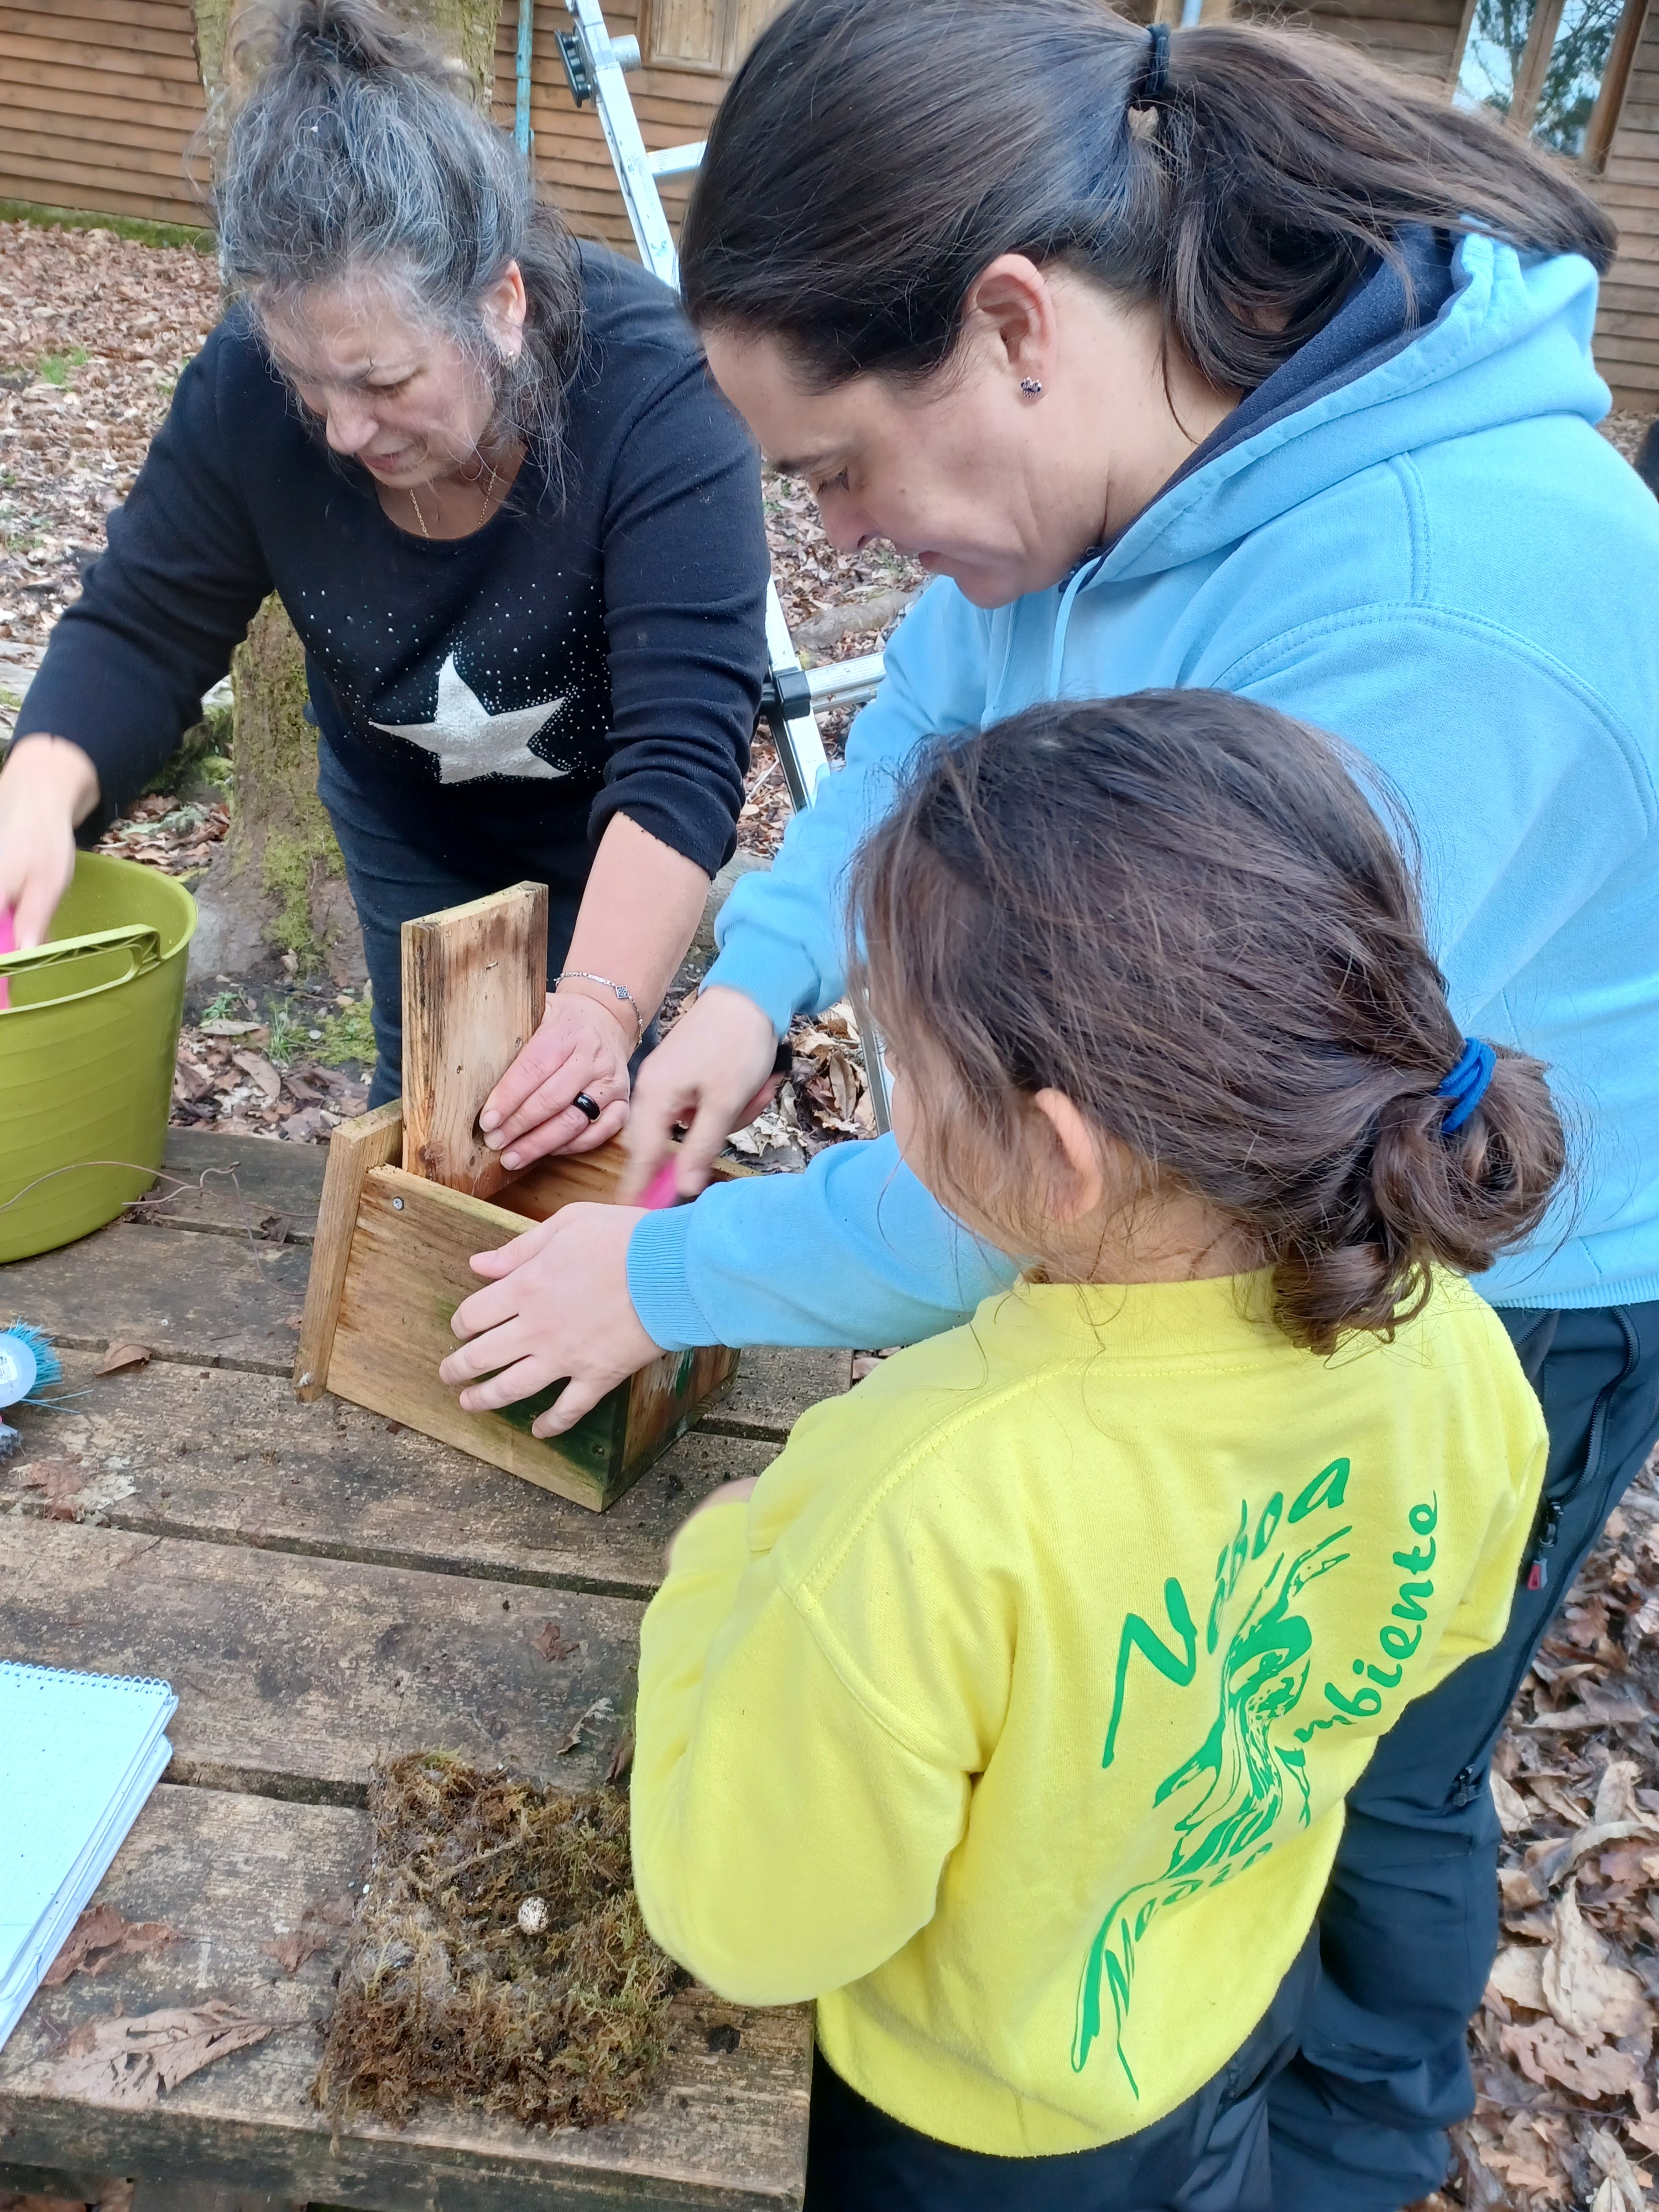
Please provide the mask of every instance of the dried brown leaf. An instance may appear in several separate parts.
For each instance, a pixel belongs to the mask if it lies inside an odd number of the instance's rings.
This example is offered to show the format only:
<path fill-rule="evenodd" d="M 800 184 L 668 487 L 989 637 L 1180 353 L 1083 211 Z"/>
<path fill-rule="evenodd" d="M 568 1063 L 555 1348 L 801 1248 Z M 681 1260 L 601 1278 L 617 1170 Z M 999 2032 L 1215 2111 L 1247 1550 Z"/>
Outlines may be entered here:
<path fill-rule="evenodd" d="M 549 1619 L 543 1622 L 537 1633 L 530 1638 L 532 1649 L 546 1662 L 554 1662 L 565 1659 L 581 1649 L 581 1640 L 571 1640 L 566 1637 L 562 1624 L 556 1620 Z"/>
<path fill-rule="evenodd" d="M 91 2021 L 75 2031 L 51 2072 L 57 2094 L 102 2105 L 149 2106 L 163 2094 L 212 2063 L 266 2039 L 278 2023 L 252 2018 L 224 2000 L 215 1999 L 196 2008 L 162 2009 L 138 2018 L 112 2017 Z"/>
<path fill-rule="evenodd" d="M 1500 1824 L 1506 1836 L 1522 1832 L 1530 1824 L 1533 1815 L 1526 1802 L 1510 1783 L 1494 1769 L 1489 1777 L 1494 1805 Z"/>
<path fill-rule="evenodd" d="M 15 1479 L 25 1487 L 41 1491 L 49 1504 L 61 1505 L 80 1493 L 91 1478 L 76 1462 L 60 1458 L 33 1462 L 16 1470 Z"/>
<path fill-rule="evenodd" d="M 107 1375 L 125 1368 L 147 1364 L 152 1356 L 151 1347 L 136 1342 L 122 1342 L 111 1345 L 95 1373 L 100 1376 Z"/>
<path fill-rule="evenodd" d="M 1574 2038 L 1553 2019 L 1547 2018 L 1535 2022 L 1507 2026 L 1499 2030 L 1500 2046 L 1515 2058 L 1529 2081 L 1547 2087 L 1553 2081 L 1588 2100 L 1628 2094 L 1641 2075 L 1638 2062 L 1628 2054 L 1604 2047 L 1594 2048 Z"/>
<path fill-rule="evenodd" d="M 283 1081 L 273 1063 L 264 1056 L 254 1051 L 238 1049 L 231 1053 L 232 1061 L 250 1078 L 270 1102 L 275 1102 L 280 1095 Z"/>
<path fill-rule="evenodd" d="M 1496 1957 L 1489 1978 L 1489 1988 L 1495 1989 L 1504 2000 L 1536 2014 L 1549 2009 L 1543 1989 L 1542 1971 L 1547 1953 L 1542 1947 L 1530 1944 L 1506 1945 Z"/>
<path fill-rule="evenodd" d="M 1551 2014 L 1569 2033 L 1589 2042 L 1632 2034 L 1646 2018 L 1646 1996 L 1638 1977 L 1611 1961 L 1607 1945 L 1584 1920 L 1578 1905 L 1577 1878 L 1568 1881 L 1557 1905 L 1555 1941 L 1543 1958 L 1540 1978 L 1543 1996 Z"/>
<path fill-rule="evenodd" d="M 129 1923 L 113 1906 L 102 1903 L 88 1907 L 81 1914 L 43 1979 L 43 1986 L 59 1987 L 79 1970 L 95 1975 L 117 1958 L 138 1954 L 181 1939 L 180 1931 L 161 1921 Z"/>

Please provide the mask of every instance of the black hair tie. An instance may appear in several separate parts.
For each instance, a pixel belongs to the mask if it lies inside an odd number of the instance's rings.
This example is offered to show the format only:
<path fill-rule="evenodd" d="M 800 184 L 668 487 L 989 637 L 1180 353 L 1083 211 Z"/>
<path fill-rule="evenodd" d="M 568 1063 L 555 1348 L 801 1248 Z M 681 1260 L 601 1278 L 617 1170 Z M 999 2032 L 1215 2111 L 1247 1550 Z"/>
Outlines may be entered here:
<path fill-rule="evenodd" d="M 1137 98 L 1137 104 L 1157 104 L 1167 90 L 1170 48 L 1170 29 L 1164 23 L 1155 23 L 1149 30 L 1147 58 L 1142 82 Z"/>

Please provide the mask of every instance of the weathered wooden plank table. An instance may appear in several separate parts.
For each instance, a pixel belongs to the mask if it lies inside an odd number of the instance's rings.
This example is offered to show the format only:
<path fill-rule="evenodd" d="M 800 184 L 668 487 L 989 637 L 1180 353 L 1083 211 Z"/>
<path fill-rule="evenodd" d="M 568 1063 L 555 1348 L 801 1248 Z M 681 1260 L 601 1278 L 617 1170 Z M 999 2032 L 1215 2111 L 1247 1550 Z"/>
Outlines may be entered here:
<path fill-rule="evenodd" d="M 312 2203 L 380 2212 L 497 2212 L 605 2205 L 742 2212 L 799 2203 L 804 2181 L 811 2025 L 804 2011 L 749 2012 L 693 1987 L 676 2001 L 670 2063 L 651 2099 L 623 2124 L 554 2133 L 429 2106 L 404 2129 L 354 2122 L 337 2136 L 307 2096 L 344 1937 L 289 1974 L 271 1950 L 307 1911 L 361 1883 L 368 1850 L 366 1781 L 377 1758 L 436 1747 L 582 1788 L 604 1777 L 631 1711 L 640 1616 L 673 1526 L 715 1483 L 763 1468 L 806 1405 L 848 1386 L 848 1353 L 750 1352 L 732 1391 L 608 1513 L 599 1516 L 334 1397 L 301 1404 L 289 1382 L 323 1176 L 320 1149 L 175 1131 L 167 1169 L 185 1178 L 234 1161 L 238 1172 L 63 1250 L 0 1270 L 0 1304 L 43 1327 L 63 1352 L 71 1408 L 22 1413 L 24 1449 L 0 1468 L 0 1656 L 72 1668 L 166 1677 L 179 1692 L 172 1764 L 97 1893 L 131 1922 L 166 1921 L 184 1939 L 40 1992 L 0 2056 L 0 2185 L 91 2189 L 93 2176 L 137 2176 L 136 2212 L 240 2212 Z M 62 2081 L 65 2038 L 88 2018 L 202 2003 L 213 1997 L 279 2026 L 263 2044 L 215 2063 L 146 2106 L 94 2102 Z M 106 1347 L 129 1340 L 152 1347 L 149 1363 L 98 1376 Z M 575 1650 L 551 1662 L 536 1647 L 550 1620 Z"/>

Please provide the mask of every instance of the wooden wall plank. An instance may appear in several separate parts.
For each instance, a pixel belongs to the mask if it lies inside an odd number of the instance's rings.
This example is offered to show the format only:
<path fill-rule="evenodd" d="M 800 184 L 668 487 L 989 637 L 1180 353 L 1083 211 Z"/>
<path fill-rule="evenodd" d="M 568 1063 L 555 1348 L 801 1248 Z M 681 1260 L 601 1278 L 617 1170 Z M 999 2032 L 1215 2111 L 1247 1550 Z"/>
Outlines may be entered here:
<path fill-rule="evenodd" d="M 94 131 L 85 115 L 67 115 L 17 105 L 7 126 L 7 143 L 13 149 L 51 159 L 61 146 L 74 146 L 69 158 L 103 162 L 138 177 L 164 177 L 170 181 L 188 177 L 188 154 L 179 142 L 179 132 L 145 123 L 100 118 Z"/>
<path fill-rule="evenodd" d="M 181 41 L 178 33 L 165 26 L 92 23 L 52 12 L 48 17 L 40 11 L 12 6 L 0 6 L 0 29 L 19 35 L 31 35 L 80 48 L 113 49 L 150 56 L 176 64 L 180 58 Z M 189 50 L 189 66 L 195 70 L 194 53 Z"/>
<path fill-rule="evenodd" d="M 17 10 L 0 10 L 0 61 L 9 65 L 16 59 L 74 70 L 84 81 L 89 75 L 82 48 L 70 48 L 41 29 L 39 17 L 18 20 Z M 163 80 L 194 88 L 200 98 L 199 76 L 193 58 L 106 47 L 99 56 L 97 74 L 150 81 Z"/>
<path fill-rule="evenodd" d="M 204 114 L 189 0 L 15 0 L 0 6 L 0 79 L 7 87 L 8 122 L 0 143 L 0 190 L 8 197 L 97 212 L 202 224 L 205 208 L 191 181 L 190 145 Z"/>
<path fill-rule="evenodd" d="M 1659 8 L 1650 8 L 1633 63 L 1625 107 L 1610 143 L 1602 185 L 1603 194 L 1620 226 L 1620 252 L 1602 289 L 1593 346 L 1598 367 L 1613 391 L 1614 406 L 1649 415 L 1659 405 Z"/>

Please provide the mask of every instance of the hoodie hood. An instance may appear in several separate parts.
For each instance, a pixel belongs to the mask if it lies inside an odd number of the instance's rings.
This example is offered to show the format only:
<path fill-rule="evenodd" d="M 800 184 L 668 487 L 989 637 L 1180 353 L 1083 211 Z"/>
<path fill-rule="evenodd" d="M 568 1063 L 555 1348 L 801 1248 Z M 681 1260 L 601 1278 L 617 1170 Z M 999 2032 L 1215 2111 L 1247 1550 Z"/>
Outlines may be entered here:
<path fill-rule="evenodd" d="M 1395 342 L 1373 336 L 1386 294 L 1399 291 L 1399 272 L 1382 265 L 1313 341 L 1248 399 L 1158 499 L 1110 545 L 1085 565 L 1085 582 L 1147 577 L 1222 550 L 1296 507 L 1374 466 L 1433 445 L 1547 414 L 1575 416 L 1593 425 L 1608 411 L 1611 398 L 1590 357 L 1599 280 L 1582 256 L 1527 257 L 1480 234 L 1461 239 L 1449 259 L 1449 286 L 1426 329 L 1404 319 Z M 1273 392 L 1283 378 L 1295 380 L 1283 404 Z M 1261 428 L 1241 435 L 1266 400 Z M 1369 341 L 1354 353 L 1362 330 Z"/>

